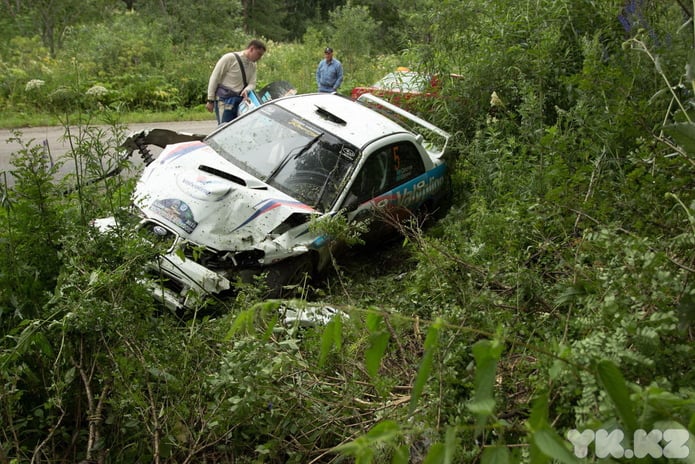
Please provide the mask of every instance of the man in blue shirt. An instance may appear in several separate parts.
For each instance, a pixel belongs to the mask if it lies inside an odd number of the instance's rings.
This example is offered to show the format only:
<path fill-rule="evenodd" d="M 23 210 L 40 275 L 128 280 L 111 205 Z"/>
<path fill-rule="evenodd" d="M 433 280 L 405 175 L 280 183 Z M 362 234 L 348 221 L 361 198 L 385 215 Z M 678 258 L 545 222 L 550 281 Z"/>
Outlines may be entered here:
<path fill-rule="evenodd" d="M 333 48 L 327 47 L 324 51 L 325 58 L 321 60 L 316 71 L 316 79 L 319 92 L 336 93 L 343 80 L 343 70 L 341 62 L 333 57 Z"/>

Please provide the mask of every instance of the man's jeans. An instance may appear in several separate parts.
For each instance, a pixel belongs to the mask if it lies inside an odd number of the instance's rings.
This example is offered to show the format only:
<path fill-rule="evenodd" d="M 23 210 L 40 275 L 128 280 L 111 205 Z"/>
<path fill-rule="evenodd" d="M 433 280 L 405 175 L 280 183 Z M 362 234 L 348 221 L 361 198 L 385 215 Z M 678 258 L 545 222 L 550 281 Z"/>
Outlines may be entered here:
<path fill-rule="evenodd" d="M 239 105 L 243 100 L 243 96 L 234 96 L 224 99 L 219 99 L 216 101 L 214 106 L 215 114 L 218 124 L 222 124 L 230 121 L 236 118 L 238 114 Z"/>

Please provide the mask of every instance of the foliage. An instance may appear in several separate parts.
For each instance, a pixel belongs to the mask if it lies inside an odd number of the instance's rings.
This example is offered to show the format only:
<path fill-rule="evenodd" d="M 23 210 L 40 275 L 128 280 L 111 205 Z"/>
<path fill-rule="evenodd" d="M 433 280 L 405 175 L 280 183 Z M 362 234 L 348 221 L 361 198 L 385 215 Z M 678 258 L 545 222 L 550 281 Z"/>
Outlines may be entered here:
<path fill-rule="evenodd" d="M 37 39 L 13 37 L 6 52 L 1 55 L 7 66 L 0 84 L 0 101 L 11 104 L 13 109 L 31 112 L 99 111 L 105 107 L 121 111 L 170 111 L 185 108 L 198 108 L 202 111 L 209 75 L 219 56 L 228 51 L 243 49 L 251 37 L 241 30 L 241 6 L 225 2 L 220 6 L 208 3 L 198 5 L 193 8 L 223 12 L 215 16 L 223 19 L 212 25 L 207 21 L 203 27 L 191 23 L 192 18 L 207 17 L 206 10 L 194 15 L 186 2 L 167 2 L 165 15 L 145 8 L 123 11 L 115 9 L 104 16 L 103 22 L 83 21 L 71 26 L 61 34 L 61 47 L 51 51 L 42 49 Z M 305 33 L 303 44 L 283 43 L 267 40 L 268 51 L 259 64 L 259 86 L 278 80 L 290 81 L 301 93 L 315 91 L 315 70 L 326 44 L 336 42 L 343 45 L 335 50 L 345 64 L 346 78 L 342 91 L 347 94 L 353 86 L 373 81 L 395 66 L 390 60 L 375 68 L 370 51 L 374 42 L 377 23 L 370 18 L 364 7 L 344 6 L 331 11 L 331 21 Z M 40 87 L 28 87 L 29 82 L 44 82 Z M 263 5 L 257 3 L 253 7 L 261 10 Z M 268 17 L 281 17 L 267 12 Z"/>
<path fill-rule="evenodd" d="M 339 44 L 342 57 L 344 61 L 353 65 L 346 70 L 358 69 L 362 63 L 358 62 L 359 57 L 368 57 L 372 55 L 376 43 L 378 23 L 371 18 L 366 7 L 353 6 L 349 6 L 338 7 L 330 13 L 330 22 L 333 30 L 328 32 L 330 44 Z"/>
<path fill-rule="evenodd" d="M 166 2 L 158 2 L 156 9 L 148 8 L 147 4 L 140 5 L 136 3 L 136 14 L 143 16 L 149 25 L 156 24 L 161 25 L 165 30 L 164 37 L 170 37 L 173 44 L 180 47 L 188 43 L 197 43 L 204 44 L 209 47 L 222 45 L 229 42 L 230 37 L 240 36 L 246 23 L 242 14 L 242 2 L 238 0 L 209 0 L 205 2 L 192 2 L 185 0 L 170 0 Z"/>
<path fill-rule="evenodd" d="M 290 31 L 284 26 L 288 18 L 288 14 L 281 2 L 265 0 L 243 1 L 243 14 L 245 30 L 253 35 L 265 37 L 270 37 L 277 41 L 289 38 Z"/>

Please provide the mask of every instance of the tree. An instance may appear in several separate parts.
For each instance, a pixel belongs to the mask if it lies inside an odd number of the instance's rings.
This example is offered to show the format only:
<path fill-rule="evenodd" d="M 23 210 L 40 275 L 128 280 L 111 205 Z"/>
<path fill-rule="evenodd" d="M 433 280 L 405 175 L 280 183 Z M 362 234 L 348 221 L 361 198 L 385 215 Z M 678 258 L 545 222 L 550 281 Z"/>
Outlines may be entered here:
<path fill-rule="evenodd" d="M 361 6 L 353 6 L 347 5 L 338 7 L 329 13 L 331 28 L 329 34 L 330 42 L 341 49 L 341 54 L 347 62 L 356 62 L 359 57 L 369 57 L 376 41 L 377 32 L 379 25 L 370 15 L 367 7 Z"/>
<path fill-rule="evenodd" d="M 285 0 L 287 15 L 285 22 L 287 28 L 289 32 L 289 39 L 297 39 L 303 36 L 309 26 L 313 25 L 318 27 L 327 20 L 329 12 L 344 4 L 345 0 Z"/>
<path fill-rule="evenodd" d="M 55 56 L 57 50 L 61 47 L 65 33 L 69 27 L 79 24 L 94 21 L 100 21 L 110 14 L 116 4 L 116 0 L 110 0 L 106 2 L 95 0 L 35 0 L 31 2 L 22 3 L 20 8 L 24 17 L 30 19 L 34 29 L 41 37 L 43 42 L 50 52 L 51 56 Z"/>
<path fill-rule="evenodd" d="M 240 0 L 209 0 L 205 2 L 200 2 L 188 0 L 169 0 L 165 2 L 153 2 L 149 4 L 145 4 L 137 10 L 143 14 L 151 17 L 153 21 L 164 22 L 169 30 L 172 43 L 176 45 L 197 43 L 209 45 L 227 44 L 236 32 L 240 32 L 243 24 L 242 11 L 242 5 Z"/>
<path fill-rule="evenodd" d="M 243 0 L 243 17 L 244 29 L 247 34 L 267 38 L 278 41 L 286 39 L 289 35 L 289 31 L 284 25 L 287 14 L 286 6 L 281 2 L 277 2 L 273 0 Z"/>
<path fill-rule="evenodd" d="M 362 5 L 367 7 L 371 18 L 379 24 L 378 35 L 379 39 L 376 43 L 379 47 L 381 51 L 397 51 L 403 47 L 405 43 L 405 39 L 409 36 L 409 31 L 405 20 L 411 12 L 415 10 L 418 2 L 414 0 L 361 0 L 351 3 L 354 5 Z"/>

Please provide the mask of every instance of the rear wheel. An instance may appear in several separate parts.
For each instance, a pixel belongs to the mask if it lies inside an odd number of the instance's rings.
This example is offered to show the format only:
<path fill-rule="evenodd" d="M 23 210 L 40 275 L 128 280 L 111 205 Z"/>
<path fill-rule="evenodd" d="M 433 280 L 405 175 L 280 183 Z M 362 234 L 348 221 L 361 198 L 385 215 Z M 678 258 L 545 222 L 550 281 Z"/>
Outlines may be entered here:
<path fill-rule="evenodd" d="M 266 280 L 268 287 L 268 298 L 278 298 L 292 296 L 305 290 L 313 277 L 314 269 L 313 262 L 309 253 L 295 257 L 286 259 L 269 267 Z"/>

